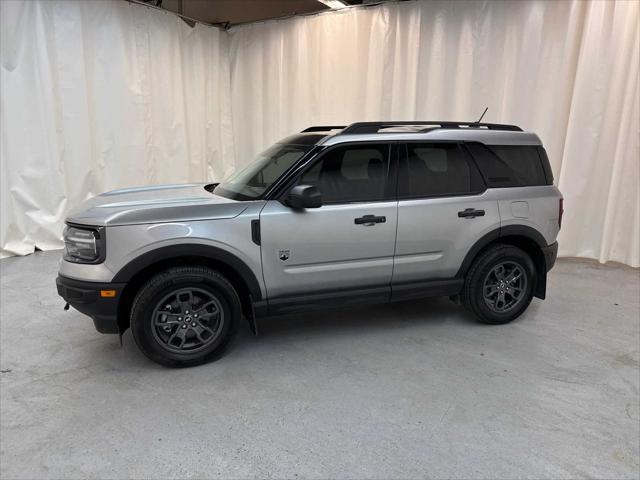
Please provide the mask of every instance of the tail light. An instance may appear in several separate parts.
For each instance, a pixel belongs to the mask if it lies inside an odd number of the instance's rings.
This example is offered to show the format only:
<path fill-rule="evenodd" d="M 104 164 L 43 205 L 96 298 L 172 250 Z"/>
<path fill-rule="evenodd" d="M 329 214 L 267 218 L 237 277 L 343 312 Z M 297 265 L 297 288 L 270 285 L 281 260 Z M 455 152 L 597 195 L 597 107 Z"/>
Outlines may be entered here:
<path fill-rule="evenodd" d="M 560 229 L 562 224 L 562 219 L 564 211 L 564 199 L 560 197 L 559 201 L 558 220 L 558 225 Z"/>

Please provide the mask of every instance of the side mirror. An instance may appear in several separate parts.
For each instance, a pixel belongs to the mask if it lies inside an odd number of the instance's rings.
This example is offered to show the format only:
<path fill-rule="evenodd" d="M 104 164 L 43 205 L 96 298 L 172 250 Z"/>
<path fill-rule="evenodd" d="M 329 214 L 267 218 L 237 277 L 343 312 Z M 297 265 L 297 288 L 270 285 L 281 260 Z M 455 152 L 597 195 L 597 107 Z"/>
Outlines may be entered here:
<path fill-rule="evenodd" d="M 322 206 L 322 197 L 317 187 L 310 185 L 297 185 L 291 189 L 285 200 L 285 204 L 294 209 L 318 208 Z"/>

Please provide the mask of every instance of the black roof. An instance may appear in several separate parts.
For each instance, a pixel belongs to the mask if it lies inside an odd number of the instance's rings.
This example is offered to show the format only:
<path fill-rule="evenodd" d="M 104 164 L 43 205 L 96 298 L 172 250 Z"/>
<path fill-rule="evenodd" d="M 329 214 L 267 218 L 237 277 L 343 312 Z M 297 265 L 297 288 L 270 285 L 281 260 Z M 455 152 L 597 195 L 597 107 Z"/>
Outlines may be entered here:
<path fill-rule="evenodd" d="M 311 146 L 317 144 L 321 140 L 327 136 L 329 133 L 328 131 L 321 133 L 299 133 L 291 135 L 279 141 L 278 143 L 285 144 L 294 144 L 298 145 Z"/>

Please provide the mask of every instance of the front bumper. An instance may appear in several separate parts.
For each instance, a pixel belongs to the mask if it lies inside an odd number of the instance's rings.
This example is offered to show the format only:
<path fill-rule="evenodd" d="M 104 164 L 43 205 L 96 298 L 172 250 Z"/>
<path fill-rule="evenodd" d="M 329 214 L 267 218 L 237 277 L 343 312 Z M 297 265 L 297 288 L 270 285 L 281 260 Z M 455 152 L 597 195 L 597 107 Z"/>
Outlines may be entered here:
<path fill-rule="evenodd" d="M 558 243 L 557 241 L 552 244 L 542 248 L 545 260 L 546 269 L 547 273 L 554 265 L 557 257 L 558 247 Z"/>
<path fill-rule="evenodd" d="M 56 280 L 58 294 L 68 303 L 80 312 L 91 317 L 98 332 L 103 333 L 119 333 L 118 320 L 118 308 L 121 295 L 125 285 L 124 283 L 117 284 L 111 283 L 102 283 L 82 281 L 73 279 L 59 275 Z M 115 297 L 101 297 L 101 290 L 115 290 Z"/>

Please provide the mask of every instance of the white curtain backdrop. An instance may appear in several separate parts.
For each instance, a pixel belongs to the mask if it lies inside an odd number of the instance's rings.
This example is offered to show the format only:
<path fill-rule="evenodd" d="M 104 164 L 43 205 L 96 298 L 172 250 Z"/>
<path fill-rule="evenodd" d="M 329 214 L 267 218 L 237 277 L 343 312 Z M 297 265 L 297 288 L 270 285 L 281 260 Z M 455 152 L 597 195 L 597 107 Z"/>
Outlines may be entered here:
<path fill-rule="evenodd" d="M 121 1 L 2 1 L 0 5 L 1 31 L 1 158 L 1 242 L 3 255 L 32 253 L 35 246 L 42 249 L 61 248 L 61 231 L 67 210 L 89 197 L 119 187 L 159 183 L 182 183 L 223 176 L 234 164 L 233 139 L 230 114 L 227 34 L 218 29 L 199 25 L 193 29 L 174 15 Z"/>
<path fill-rule="evenodd" d="M 111 188 L 148 183 L 218 180 L 236 165 L 244 165 L 253 155 L 278 139 L 313 124 L 343 124 L 360 120 L 475 120 L 488 105 L 487 121 L 516 123 L 539 134 L 548 150 L 557 183 L 565 195 L 565 217 L 560 239 L 561 254 L 640 266 L 640 208 L 639 1 L 499 1 L 405 2 L 246 25 L 227 32 L 200 26 L 192 29 L 176 17 L 122 2 L 0 2 L 2 37 L 2 253 L 23 254 L 38 248 L 57 248 L 65 211 L 86 197 Z"/>

